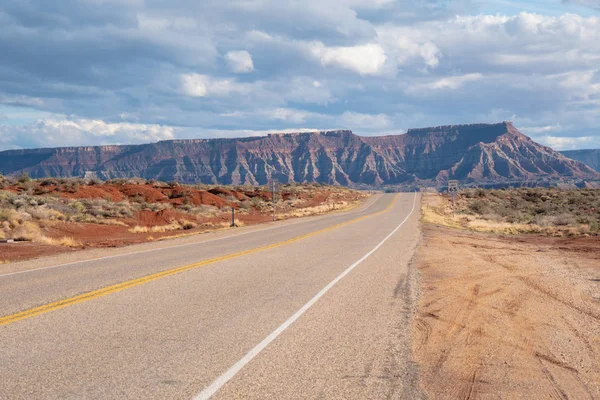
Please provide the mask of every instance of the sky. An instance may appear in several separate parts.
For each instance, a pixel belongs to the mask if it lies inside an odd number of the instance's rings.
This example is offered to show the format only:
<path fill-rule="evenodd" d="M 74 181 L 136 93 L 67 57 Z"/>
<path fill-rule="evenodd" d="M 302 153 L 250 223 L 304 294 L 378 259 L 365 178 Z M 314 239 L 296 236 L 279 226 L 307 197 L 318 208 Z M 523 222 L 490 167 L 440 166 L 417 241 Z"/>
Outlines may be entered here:
<path fill-rule="evenodd" d="M 511 121 L 523 132 L 539 142 L 557 149 L 600 148 L 600 0 L 191 0 L 1 0 L 0 5 L 0 149 L 142 143 L 181 138 L 238 137 L 285 131 L 347 129 L 364 136 L 400 134 L 411 128 L 470 123 Z"/>

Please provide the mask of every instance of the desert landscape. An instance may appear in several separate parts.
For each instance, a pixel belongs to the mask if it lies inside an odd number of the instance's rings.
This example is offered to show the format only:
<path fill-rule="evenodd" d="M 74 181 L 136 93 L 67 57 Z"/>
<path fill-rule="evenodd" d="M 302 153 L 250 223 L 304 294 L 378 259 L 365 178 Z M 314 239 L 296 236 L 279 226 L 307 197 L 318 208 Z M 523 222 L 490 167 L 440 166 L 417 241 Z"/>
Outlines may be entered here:
<path fill-rule="evenodd" d="M 413 350 L 420 367 L 422 388 L 429 397 L 438 399 L 511 398 L 600 399 L 600 242 L 598 234 L 600 190 L 567 190 L 536 188 L 538 189 L 465 190 L 456 199 L 454 210 L 450 198 L 439 194 L 425 194 L 422 205 L 423 221 L 423 238 L 415 256 L 421 279 L 421 296 L 413 330 Z"/>
<path fill-rule="evenodd" d="M 195 185 L 184 185 L 141 179 L 117 179 L 105 182 L 93 179 L 55 178 L 32 180 L 26 174 L 18 177 L 0 177 L 0 242 L 0 264 L 88 248 L 116 247 L 231 228 L 233 208 L 236 227 L 273 221 L 272 193 L 266 187 Z M 276 196 L 275 216 L 277 220 L 316 215 L 347 210 L 359 204 L 368 197 L 368 193 L 345 188 L 316 184 L 282 185 Z"/>
<path fill-rule="evenodd" d="M 521 132 L 511 121 L 497 123 L 436 126 L 409 130 L 403 134 L 380 136 L 360 136 L 347 129 L 314 132 L 272 133 L 248 138 L 168 140 L 138 145 L 68 147 L 12 150 L 0 152 L 0 173 L 7 175 L 19 175 L 25 173 L 32 177 L 80 177 L 90 172 L 102 179 L 141 177 L 147 179 L 193 183 L 232 185 L 264 185 L 271 176 L 283 183 L 321 183 L 361 188 L 413 191 L 422 187 L 431 186 L 443 189 L 449 179 L 457 179 L 466 185 L 489 186 L 570 184 L 581 188 L 600 183 L 600 172 L 589 165 L 566 156 L 550 147 L 544 146 Z M 589 156 L 581 158 L 589 162 Z"/>

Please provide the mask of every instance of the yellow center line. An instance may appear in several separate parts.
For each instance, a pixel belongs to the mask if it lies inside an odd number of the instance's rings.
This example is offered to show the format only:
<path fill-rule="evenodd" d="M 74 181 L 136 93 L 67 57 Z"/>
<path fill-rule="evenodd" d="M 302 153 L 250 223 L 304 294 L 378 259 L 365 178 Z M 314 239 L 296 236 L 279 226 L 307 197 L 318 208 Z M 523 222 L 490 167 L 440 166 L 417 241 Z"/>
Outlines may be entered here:
<path fill-rule="evenodd" d="M 363 216 L 319 230 L 312 232 L 287 240 L 256 248 L 209 259 L 199 262 L 171 269 L 120 283 L 72 297 L 47 304 L 9 315 L 0 318 L 0 326 L 7 325 L 22 320 L 70 306 L 114 293 L 166 277 L 211 264 L 283 246 L 360 221 L 367 218 L 383 214 L 389 211 L 395 203 L 399 195 L 396 195 L 393 200 L 386 209 L 376 213 Z"/>

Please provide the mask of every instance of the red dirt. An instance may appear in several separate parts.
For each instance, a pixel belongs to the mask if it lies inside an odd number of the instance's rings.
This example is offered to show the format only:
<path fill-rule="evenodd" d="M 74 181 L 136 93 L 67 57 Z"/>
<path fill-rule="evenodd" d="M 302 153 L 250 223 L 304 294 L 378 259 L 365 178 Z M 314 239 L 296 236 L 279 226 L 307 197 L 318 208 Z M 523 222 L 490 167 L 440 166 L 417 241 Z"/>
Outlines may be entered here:
<path fill-rule="evenodd" d="M 49 190 L 57 191 L 60 197 L 75 199 L 105 199 L 117 202 L 124 200 L 125 196 L 115 187 L 111 185 L 97 185 L 93 186 L 81 186 L 76 192 L 61 191 L 57 188 L 48 188 Z"/>
<path fill-rule="evenodd" d="M 151 203 L 162 202 L 168 199 L 165 193 L 149 185 L 125 185 L 121 188 L 121 192 L 126 195 L 130 198 L 139 197 L 143 197 L 145 201 Z"/>
<path fill-rule="evenodd" d="M 312 207 L 317 206 L 326 202 L 329 196 L 329 193 L 321 194 L 323 193 L 318 193 L 313 197 L 309 199 L 300 206 L 305 207 Z"/>
<path fill-rule="evenodd" d="M 262 205 L 259 210 L 252 205 L 241 210 L 239 203 L 233 203 L 225 198 L 230 196 L 240 201 L 249 200 L 257 197 L 266 202 L 271 202 L 271 193 L 259 189 L 249 190 L 232 190 L 228 188 L 216 187 L 205 191 L 188 186 L 160 187 L 149 184 L 98 184 L 90 185 L 69 183 L 56 186 L 43 186 L 33 180 L 29 186 L 36 195 L 52 195 L 68 199 L 103 199 L 116 202 L 125 201 L 171 204 L 174 208 L 156 212 L 148 210 L 140 212 L 133 218 L 111 220 L 116 224 L 68 223 L 61 222 L 47 223 L 42 229 L 43 235 L 53 239 L 72 238 L 82 244 L 83 248 L 118 247 L 186 234 L 193 234 L 228 226 L 231 218 L 230 207 L 237 208 L 235 218 L 246 226 L 271 221 L 272 217 L 269 205 Z M 285 200 L 293 197 L 304 201 L 291 206 L 295 209 L 320 205 L 333 195 L 349 203 L 361 200 L 363 196 L 357 192 L 334 190 L 329 188 L 314 186 L 290 193 L 282 189 L 281 197 Z M 0 244 L 0 261 L 17 261 L 77 250 L 62 246 L 41 245 L 36 243 L 22 243 L 18 244 Z M 132 227 L 139 226 L 147 227 L 168 225 L 174 221 L 180 222 L 184 220 L 198 224 L 196 228 L 164 232 L 129 232 Z M 213 206 L 219 208 L 216 216 L 208 217 L 176 210 L 183 205 L 203 206 Z M 25 187 L 14 186 L 4 189 L 16 193 L 22 193 L 26 191 Z"/>
<path fill-rule="evenodd" d="M 191 198 L 194 205 L 206 205 L 215 206 L 220 208 L 231 205 L 231 203 L 220 197 L 208 192 L 204 191 L 198 191 L 193 193 Z"/>
<path fill-rule="evenodd" d="M 77 250 L 68 247 L 47 245 L 28 242 L 18 242 L 20 243 L 8 244 L 4 244 L 0 243 L 0 261 L 8 261 L 15 262 L 27 260 L 29 259 L 75 251 Z"/>
<path fill-rule="evenodd" d="M 137 223 L 141 226 L 148 226 L 146 227 L 154 226 L 167 225 L 174 221 L 178 221 L 184 219 L 193 219 L 193 216 L 172 210 L 169 209 L 155 212 L 148 210 L 141 211 L 138 215 Z"/>

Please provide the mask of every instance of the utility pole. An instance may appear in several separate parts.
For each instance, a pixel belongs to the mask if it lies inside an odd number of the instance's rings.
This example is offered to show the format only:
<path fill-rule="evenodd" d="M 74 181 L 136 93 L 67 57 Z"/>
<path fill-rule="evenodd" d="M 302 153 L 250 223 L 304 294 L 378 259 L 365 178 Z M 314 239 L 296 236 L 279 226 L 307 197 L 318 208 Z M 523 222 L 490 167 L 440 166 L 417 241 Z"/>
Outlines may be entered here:
<path fill-rule="evenodd" d="M 279 192 L 279 185 L 277 180 L 275 179 L 269 179 L 268 184 L 272 194 L 273 217 L 273 221 L 276 221 L 276 193 Z"/>

